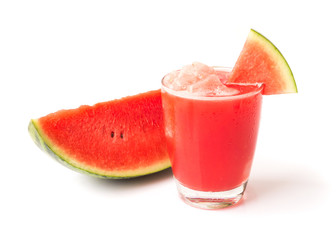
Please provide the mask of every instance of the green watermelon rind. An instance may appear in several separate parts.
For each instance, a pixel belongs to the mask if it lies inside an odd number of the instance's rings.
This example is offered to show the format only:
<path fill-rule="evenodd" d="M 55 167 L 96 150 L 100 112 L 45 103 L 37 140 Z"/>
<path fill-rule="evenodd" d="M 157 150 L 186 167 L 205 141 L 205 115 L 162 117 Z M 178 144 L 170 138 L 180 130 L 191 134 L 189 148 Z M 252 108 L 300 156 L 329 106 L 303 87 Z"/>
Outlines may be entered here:
<path fill-rule="evenodd" d="M 118 175 L 112 175 L 101 172 L 98 170 L 90 171 L 88 166 L 88 169 L 84 169 L 71 163 L 70 159 L 64 156 L 51 145 L 43 136 L 40 132 L 37 126 L 36 120 L 31 120 L 28 126 L 28 130 L 31 137 L 35 143 L 42 151 L 46 153 L 58 162 L 67 167 L 75 171 L 89 175 L 94 177 L 106 179 L 125 179 L 143 176 L 158 172 L 166 169 L 170 167 L 170 164 L 165 164 L 158 168 L 151 171 L 143 171 L 145 172 L 134 171 L 138 174 L 124 174 L 121 170 Z M 165 161 L 168 162 L 170 161 Z"/>
<path fill-rule="evenodd" d="M 279 62 L 280 62 L 285 66 L 281 68 L 282 70 L 286 69 L 288 72 L 286 75 L 290 78 L 287 78 L 292 80 L 288 80 L 287 83 L 293 86 L 291 86 L 291 91 L 295 93 L 299 92 L 298 91 L 294 76 L 294 75 L 286 59 L 277 47 L 266 37 L 257 31 L 253 29 L 251 29 L 251 32 L 254 33 L 254 36 L 259 38 L 260 39 L 265 43 L 263 44 L 268 44 L 270 47 L 274 49 L 278 56 Z"/>

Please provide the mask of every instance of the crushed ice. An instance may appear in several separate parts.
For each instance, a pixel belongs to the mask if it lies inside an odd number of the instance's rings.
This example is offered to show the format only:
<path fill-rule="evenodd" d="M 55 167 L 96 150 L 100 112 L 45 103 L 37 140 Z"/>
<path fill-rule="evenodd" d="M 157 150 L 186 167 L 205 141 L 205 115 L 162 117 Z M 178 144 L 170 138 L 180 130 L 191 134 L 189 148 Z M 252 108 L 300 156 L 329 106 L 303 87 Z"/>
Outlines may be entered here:
<path fill-rule="evenodd" d="M 214 69 L 202 63 L 195 62 L 190 65 L 185 66 L 179 71 L 175 71 L 169 74 L 165 77 L 164 82 L 167 87 L 172 89 L 176 91 L 186 91 L 194 95 L 201 96 L 213 96 L 234 95 L 240 92 L 235 89 L 225 86 L 220 80 Z"/>

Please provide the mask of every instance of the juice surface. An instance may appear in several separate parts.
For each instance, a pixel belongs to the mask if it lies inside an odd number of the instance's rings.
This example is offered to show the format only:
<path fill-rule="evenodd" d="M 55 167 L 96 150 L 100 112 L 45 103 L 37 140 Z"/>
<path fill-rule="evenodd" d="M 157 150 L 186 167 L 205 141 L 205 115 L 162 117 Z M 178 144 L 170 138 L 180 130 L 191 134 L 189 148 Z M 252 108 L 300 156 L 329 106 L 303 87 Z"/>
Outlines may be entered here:
<path fill-rule="evenodd" d="M 256 146 L 259 124 L 262 100 L 262 85 L 230 85 L 230 87 L 239 90 L 239 94 L 232 96 L 210 97 L 209 98 L 184 96 L 181 94 L 175 94 L 168 89 L 162 88 L 162 96 L 165 121 L 168 152 L 171 160 L 174 177 L 183 185 L 194 190 L 205 191 L 224 191 L 232 189 L 239 186 L 248 179 Z"/>

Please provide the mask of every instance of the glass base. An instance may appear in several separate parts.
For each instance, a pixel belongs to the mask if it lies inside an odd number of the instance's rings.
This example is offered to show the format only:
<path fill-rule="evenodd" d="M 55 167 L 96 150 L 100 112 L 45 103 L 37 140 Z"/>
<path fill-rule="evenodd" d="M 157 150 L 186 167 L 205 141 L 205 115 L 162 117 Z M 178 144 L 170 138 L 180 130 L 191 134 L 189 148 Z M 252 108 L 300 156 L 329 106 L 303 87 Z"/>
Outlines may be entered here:
<path fill-rule="evenodd" d="M 219 209 L 231 206 L 237 203 L 242 197 L 246 188 L 247 181 L 235 188 L 230 190 L 218 192 L 209 192 L 193 190 L 184 186 L 178 181 L 175 179 L 177 187 L 179 194 L 183 201 L 192 206 L 204 209 Z"/>

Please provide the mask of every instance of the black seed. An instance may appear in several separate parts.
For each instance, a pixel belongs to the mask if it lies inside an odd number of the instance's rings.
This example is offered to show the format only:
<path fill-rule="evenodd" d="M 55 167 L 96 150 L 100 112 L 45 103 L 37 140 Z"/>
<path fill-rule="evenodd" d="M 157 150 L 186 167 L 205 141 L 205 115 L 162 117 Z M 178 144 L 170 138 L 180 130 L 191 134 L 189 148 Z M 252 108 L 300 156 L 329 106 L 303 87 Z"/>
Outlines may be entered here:
<path fill-rule="evenodd" d="M 111 134 L 111 138 L 113 138 L 115 134 L 112 130 Z"/>
<path fill-rule="evenodd" d="M 120 133 L 120 138 L 123 139 L 123 132 Z"/>

